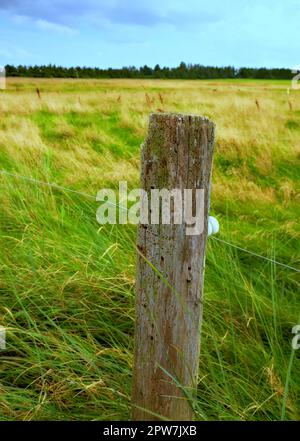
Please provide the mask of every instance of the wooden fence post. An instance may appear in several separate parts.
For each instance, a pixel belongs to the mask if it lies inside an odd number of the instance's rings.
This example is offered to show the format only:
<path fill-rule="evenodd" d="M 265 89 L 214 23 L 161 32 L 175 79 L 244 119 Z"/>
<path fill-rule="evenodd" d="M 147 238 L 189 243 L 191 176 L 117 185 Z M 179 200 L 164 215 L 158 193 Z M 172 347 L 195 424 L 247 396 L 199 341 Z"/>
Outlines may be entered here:
<path fill-rule="evenodd" d="M 137 259 L 135 351 L 132 400 L 134 420 L 193 420 L 192 402 L 196 392 L 200 346 L 200 328 L 202 313 L 202 298 L 203 278 L 210 193 L 209 195 L 214 138 L 214 123 L 202 116 L 161 113 L 150 115 L 148 136 L 142 148 L 142 157 L 141 186 L 150 197 L 151 189 L 204 189 L 204 229 L 202 234 L 194 235 L 186 235 L 186 224 L 170 224 L 140 225 L 138 230 Z M 149 203 L 148 213 L 150 223 L 151 207 Z"/>

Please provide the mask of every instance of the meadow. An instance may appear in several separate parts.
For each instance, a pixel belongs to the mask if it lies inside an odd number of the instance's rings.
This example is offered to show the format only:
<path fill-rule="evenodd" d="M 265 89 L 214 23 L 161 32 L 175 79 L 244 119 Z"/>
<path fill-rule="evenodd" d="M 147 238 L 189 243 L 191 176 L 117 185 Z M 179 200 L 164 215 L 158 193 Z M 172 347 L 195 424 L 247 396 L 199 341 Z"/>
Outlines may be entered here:
<path fill-rule="evenodd" d="M 134 320 L 135 249 L 136 227 L 129 225 L 100 226 L 96 220 L 97 203 L 92 199 L 102 187 L 117 188 L 119 180 L 126 180 L 132 188 L 139 186 L 140 146 L 146 134 L 149 112 L 170 111 L 206 115 L 216 123 L 217 131 L 213 170 L 211 214 L 218 218 L 221 228 L 219 238 L 299 269 L 300 90 L 287 94 L 288 81 L 222 80 L 201 81 L 177 80 L 71 80 L 8 78 L 6 90 L 0 91 L 0 170 L 20 177 L 0 172 L 0 325 L 7 329 L 7 349 L 0 351 L 0 420 L 125 420 L 130 419 Z M 299 273 L 238 250 L 211 237 L 208 241 L 205 276 L 204 310 L 196 414 L 198 420 L 300 420 L 300 350 L 292 350 L 292 327 L 300 323 L 299 298 Z M 26 180 L 19 176 L 57 184 L 85 194 L 80 194 Z"/>

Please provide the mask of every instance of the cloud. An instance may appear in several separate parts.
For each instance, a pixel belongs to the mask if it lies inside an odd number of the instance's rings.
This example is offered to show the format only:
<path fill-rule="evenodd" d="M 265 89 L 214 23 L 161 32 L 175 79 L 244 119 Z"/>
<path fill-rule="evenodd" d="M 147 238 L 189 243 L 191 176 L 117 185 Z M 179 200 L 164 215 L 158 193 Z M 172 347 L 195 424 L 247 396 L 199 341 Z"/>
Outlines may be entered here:
<path fill-rule="evenodd" d="M 57 23 L 51 22 L 47 20 L 38 18 L 39 19 L 34 19 L 28 16 L 22 15 L 13 15 L 13 21 L 18 25 L 27 25 L 34 26 L 38 29 L 44 31 L 48 31 L 60 34 L 73 36 L 72 35 L 77 35 L 78 31 L 77 30 L 69 26 Z"/>
<path fill-rule="evenodd" d="M 68 35 L 74 35 L 78 33 L 77 30 L 72 28 L 68 26 L 55 23 L 42 19 L 38 19 L 34 21 L 34 23 L 38 29 L 45 31 L 50 31 L 61 34 Z"/>
<path fill-rule="evenodd" d="M 0 34 L 16 44 L 26 45 L 32 53 L 30 60 L 52 60 L 63 64 L 90 63 L 99 63 L 103 65 L 152 64 L 175 65 L 182 60 L 207 64 L 264 65 L 292 65 L 299 63 L 297 41 L 297 28 L 300 18 L 299 0 L 286 0 L 282 2 L 270 0 L 95 0 L 0 0 Z M 79 30 L 81 38 L 72 38 Z M 100 52 L 102 56 L 97 59 L 94 54 Z M 8 49 L 1 40 L 3 49 Z"/>
<path fill-rule="evenodd" d="M 27 59 L 32 56 L 31 55 L 27 50 L 18 46 L 10 44 L 10 42 L 3 41 L 3 45 L 5 46 L 5 49 L 3 48 L 0 49 L 0 58 L 7 61 L 11 61 L 17 59 L 23 60 Z"/>
<path fill-rule="evenodd" d="M 35 0 L 0 0 L 0 10 L 16 15 L 27 17 L 34 19 L 40 19 L 55 23 L 67 24 L 67 17 L 79 15 L 84 11 L 84 3 L 69 0 L 39 0 L 38 2 Z"/>
<path fill-rule="evenodd" d="M 138 0 L 87 0 L 83 1 L 75 0 L 41 0 L 37 2 L 34 0 L 0 0 L 0 9 L 8 11 L 14 14 L 48 21 L 48 22 L 68 25 L 75 20 L 96 22 L 107 21 L 113 24 L 117 24 L 147 26 L 153 26 L 161 23 L 165 23 L 175 25 L 186 25 L 195 21 L 199 22 L 216 21 L 220 19 L 220 4 L 214 0 L 210 0 L 209 4 L 200 0 L 190 0 L 184 3 L 178 0 Z"/>
<path fill-rule="evenodd" d="M 191 2 L 191 8 L 187 7 L 180 2 L 166 0 L 163 2 L 156 0 L 152 0 L 152 2 L 142 3 L 133 2 L 130 0 L 120 0 L 113 3 L 105 3 L 102 8 L 102 16 L 113 23 L 149 26 L 161 24 L 167 24 L 179 26 L 190 24 L 196 22 L 210 22 L 219 20 L 220 14 L 218 10 L 210 10 L 206 7 L 202 7 L 200 3 Z"/>

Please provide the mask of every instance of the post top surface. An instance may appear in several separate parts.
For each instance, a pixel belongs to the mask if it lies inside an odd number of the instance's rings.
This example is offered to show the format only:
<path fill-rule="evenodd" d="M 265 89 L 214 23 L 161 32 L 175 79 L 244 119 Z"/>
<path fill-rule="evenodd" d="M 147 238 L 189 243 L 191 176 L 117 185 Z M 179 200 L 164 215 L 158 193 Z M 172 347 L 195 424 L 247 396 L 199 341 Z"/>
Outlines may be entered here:
<path fill-rule="evenodd" d="M 170 112 L 153 112 L 151 113 L 150 114 L 150 121 L 157 120 L 168 119 L 188 121 L 198 123 L 196 122 L 201 123 L 206 122 L 214 127 L 215 127 L 215 123 L 206 116 L 202 115 L 193 114 L 189 114 Z"/>

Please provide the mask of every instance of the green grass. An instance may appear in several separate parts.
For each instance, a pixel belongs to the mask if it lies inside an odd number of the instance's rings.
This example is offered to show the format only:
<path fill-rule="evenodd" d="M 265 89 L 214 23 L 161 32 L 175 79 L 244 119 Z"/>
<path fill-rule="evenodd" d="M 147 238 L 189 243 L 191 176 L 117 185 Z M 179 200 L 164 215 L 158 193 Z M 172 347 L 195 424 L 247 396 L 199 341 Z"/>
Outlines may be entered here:
<path fill-rule="evenodd" d="M 63 185 L 93 195 L 103 186 L 116 187 L 119 180 L 128 180 L 131 187 L 138 187 L 140 145 L 145 135 L 148 113 L 158 107 L 208 114 L 217 122 L 218 138 L 214 160 L 212 196 L 212 214 L 217 216 L 222 226 L 219 237 L 273 259 L 299 267 L 299 148 L 299 95 L 295 91 L 292 115 L 284 101 L 287 82 L 226 81 L 188 82 L 173 81 L 142 82 L 155 101 L 150 109 L 139 82 L 127 81 L 41 81 L 42 101 L 35 96 L 36 81 L 9 80 L 7 92 L 1 94 L 1 106 L 0 169 Z M 0 352 L 0 420 L 89 420 L 125 420 L 130 418 L 134 319 L 135 247 L 136 228 L 129 225 L 100 226 L 96 220 L 97 203 L 86 197 L 0 174 L 0 325 L 7 327 L 7 349 Z M 210 238 L 208 242 L 206 263 L 204 307 L 196 414 L 197 419 L 240 420 L 291 420 L 300 418 L 300 351 L 291 350 L 292 327 L 299 322 L 299 274 L 229 247 Z M 264 110 L 256 112 L 254 100 L 257 96 Z M 164 104 L 158 103 L 157 90 L 163 94 Z"/>

